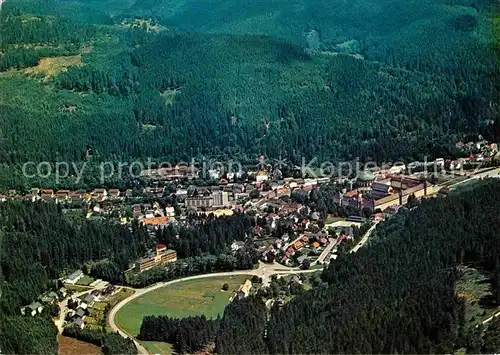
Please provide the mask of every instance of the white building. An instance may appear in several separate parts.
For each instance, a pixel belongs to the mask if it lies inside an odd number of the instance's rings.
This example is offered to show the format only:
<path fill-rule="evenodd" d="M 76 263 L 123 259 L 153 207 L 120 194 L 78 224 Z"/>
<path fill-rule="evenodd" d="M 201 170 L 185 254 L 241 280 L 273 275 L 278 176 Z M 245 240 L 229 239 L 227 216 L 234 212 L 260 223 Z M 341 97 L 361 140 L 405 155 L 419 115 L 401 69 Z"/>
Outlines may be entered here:
<path fill-rule="evenodd" d="M 174 207 L 170 206 L 166 207 L 165 210 L 166 216 L 170 218 L 171 217 L 175 217 L 175 211 Z"/>
<path fill-rule="evenodd" d="M 228 206 L 229 204 L 229 196 L 227 192 L 223 191 L 217 191 L 212 194 L 213 199 L 213 206 L 216 207 Z"/>
<path fill-rule="evenodd" d="M 263 171 L 258 171 L 256 177 L 256 182 L 260 182 L 267 181 L 269 177 L 268 176 L 267 172 Z"/>
<path fill-rule="evenodd" d="M 38 302 L 33 302 L 33 303 L 25 307 L 21 308 L 21 312 L 24 316 L 26 314 L 26 310 L 32 316 L 34 316 L 41 313 L 43 309 L 43 306 Z"/>
<path fill-rule="evenodd" d="M 70 284 L 74 284 L 85 275 L 83 273 L 81 270 L 77 270 L 68 276 L 63 282 L 64 283 Z"/>

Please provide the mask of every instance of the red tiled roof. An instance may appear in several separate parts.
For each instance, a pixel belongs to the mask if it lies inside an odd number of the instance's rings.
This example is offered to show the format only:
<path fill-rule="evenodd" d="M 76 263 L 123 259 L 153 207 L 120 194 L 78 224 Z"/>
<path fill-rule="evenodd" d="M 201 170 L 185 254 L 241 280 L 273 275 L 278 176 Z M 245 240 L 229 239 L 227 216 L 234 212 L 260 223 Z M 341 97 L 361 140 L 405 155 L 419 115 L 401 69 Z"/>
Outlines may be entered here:
<path fill-rule="evenodd" d="M 142 221 L 143 224 L 148 225 L 155 225 L 166 224 L 167 222 L 167 217 L 154 217 L 152 218 L 144 218 Z"/>
<path fill-rule="evenodd" d="M 345 195 L 349 197 L 353 197 L 357 196 L 358 192 L 357 190 L 354 190 L 347 192 Z"/>

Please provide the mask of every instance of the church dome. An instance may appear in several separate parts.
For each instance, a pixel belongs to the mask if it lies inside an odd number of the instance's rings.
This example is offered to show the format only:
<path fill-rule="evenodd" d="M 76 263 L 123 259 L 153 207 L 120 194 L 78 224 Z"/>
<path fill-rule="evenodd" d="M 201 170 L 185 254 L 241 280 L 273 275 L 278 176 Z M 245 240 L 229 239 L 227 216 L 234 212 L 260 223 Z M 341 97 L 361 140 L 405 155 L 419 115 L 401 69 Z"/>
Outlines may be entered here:
<path fill-rule="evenodd" d="M 374 175 L 371 171 L 367 170 L 363 170 L 365 171 L 359 171 L 357 175 L 357 181 L 371 182 L 371 181 L 375 180 L 375 176 Z"/>

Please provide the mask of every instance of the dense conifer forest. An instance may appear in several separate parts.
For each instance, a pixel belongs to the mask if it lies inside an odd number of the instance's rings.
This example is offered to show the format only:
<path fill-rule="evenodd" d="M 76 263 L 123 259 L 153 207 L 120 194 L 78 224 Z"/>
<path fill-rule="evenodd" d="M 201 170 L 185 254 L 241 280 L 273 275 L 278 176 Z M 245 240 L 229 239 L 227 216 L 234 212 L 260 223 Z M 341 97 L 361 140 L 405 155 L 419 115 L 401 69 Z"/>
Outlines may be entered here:
<path fill-rule="evenodd" d="M 498 318 L 488 323 L 475 325 L 473 318 L 466 318 L 466 299 L 455 288 L 463 274 L 462 266 L 474 267 L 487 275 L 491 288 L 491 299 L 485 300 L 492 308 L 500 306 L 500 241 L 497 200 L 500 196 L 500 182 L 493 180 L 479 181 L 474 188 L 453 193 L 449 197 L 426 200 L 379 225 L 370 239 L 369 245 L 354 254 L 343 254 L 322 273 L 323 282 L 309 291 L 301 291 L 288 303 L 283 306 L 277 304 L 271 309 L 269 318 L 263 302 L 258 296 L 232 302 L 225 310 L 223 317 L 203 330 L 204 319 L 177 320 L 166 317 L 145 317 L 140 332 L 141 339 L 178 343 L 186 336 L 173 337 L 178 325 L 184 324 L 184 334 L 200 334 L 195 344 L 185 345 L 180 352 L 190 352 L 215 345 L 215 351 L 220 354 L 307 353 L 449 353 L 462 349 L 468 353 L 493 353 L 499 351 L 498 333 L 500 329 Z"/>
<path fill-rule="evenodd" d="M 159 341 L 174 344 L 176 352 L 180 354 L 189 353 L 194 353 L 205 348 L 208 343 L 213 341 L 220 322 L 220 319 L 208 320 L 203 315 L 180 319 L 172 318 L 165 316 L 148 316 L 144 317 L 140 330 L 139 339 L 145 341 Z"/>
<path fill-rule="evenodd" d="M 128 264 L 148 249 L 153 243 L 144 228 L 132 224 L 131 229 L 104 221 L 90 221 L 82 217 L 65 215 L 57 205 L 48 203 L 6 202 L 0 204 L 1 273 L 0 278 L 1 286 L 0 309 L 0 342 L 3 353 L 57 353 L 56 329 L 50 317 L 21 317 L 20 308 L 32 302 L 41 294 L 50 289 L 57 289 L 57 285 L 53 280 L 80 268 L 84 263 L 106 259 L 122 272 L 128 268 Z M 108 344 L 117 344 L 111 337 Z"/>
<path fill-rule="evenodd" d="M 266 326 L 267 337 L 262 328 L 263 322 L 248 321 L 257 314 L 256 309 L 233 304 L 238 310 L 227 308 L 220 324 L 233 324 L 242 319 L 248 322 L 225 331 L 221 325 L 216 341 L 216 347 L 220 353 L 396 353 L 449 353 L 463 347 L 469 353 L 485 353 L 498 352 L 498 320 L 478 327 L 468 327 L 464 314 L 465 301 L 454 290 L 461 273 L 457 267 L 463 264 L 472 265 L 491 275 L 492 305 L 498 306 L 500 301 L 500 240 L 498 214 L 499 182 L 488 180 L 473 190 L 442 199 L 427 200 L 414 209 L 398 215 L 378 227 L 368 246 L 356 253 L 341 256 L 324 271 L 322 277 L 326 284 L 301 293 L 283 307 L 274 307 Z M 265 341 L 266 347 L 259 345 Z"/>
<path fill-rule="evenodd" d="M 119 161 L 150 157 L 175 161 L 205 156 L 254 162 L 260 154 L 270 158 L 284 157 L 295 163 L 311 158 L 340 160 L 361 157 L 387 161 L 393 159 L 420 159 L 426 154 L 433 156 L 454 156 L 454 143 L 465 133 L 481 133 L 488 139 L 498 138 L 500 132 L 498 119 L 496 53 L 498 46 L 498 13 L 494 3 L 487 0 L 408 0 L 404 2 L 388 0 L 329 3 L 321 0 L 288 2 L 283 0 L 268 2 L 210 1 L 200 5 L 190 0 L 152 2 L 144 0 L 120 2 L 111 1 L 11 0 L 3 4 L 0 16 L 0 114 L 3 118 L 0 123 L 0 186 L 22 188 L 41 181 L 22 178 L 21 167 L 26 160 L 84 162 L 87 145 L 91 145 L 97 159 Z M 71 179 L 62 183 L 72 185 Z"/>
<path fill-rule="evenodd" d="M 108 0 L 6 0 L 0 9 L 0 191 L 53 184 L 53 179 L 23 177 L 22 168 L 26 161 L 71 162 L 91 165 L 84 182 L 77 185 L 73 176 L 54 186 L 78 188 L 96 185 L 99 162 L 153 158 L 175 161 L 206 157 L 254 162 L 259 155 L 300 163 L 303 157 L 337 161 L 358 157 L 382 161 L 423 159 L 423 155 L 453 157 L 454 143 L 466 134 L 481 134 L 488 140 L 498 141 L 500 130 L 498 99 L 498 57 L 500 26 L 498 3 L 490 0 L 363 0 L 341 1 L 309 0 L 286 1 Z M 213 340 L 218 353 L 448 353 L 462 347 L 471 352 L 498 352 L 499 320 L 473 329 L 465 327 L 464 302 L 453 290 L 460 275 L 457 265 L 471 263 L 491 275 L 494 305 L 500 303 L 499 183 L 487 182 L 473 190 L 444 200 L 430 200 L 380 226 L 368 246 L 354 255 L 342 256 L 322 273 L 325 285 L 301 293 L 282 308 L 274 307 L 267 321 L 264 304 L 255 298 L 232 303 L 211 331 L 199 328 L 207 321 L 191 320 L 193 331 Z M 184 275 L 249 267 L 257 256 L 245 254 L 224 254 L 232 240 L 244 240 L 250 222 L 242 217 L 207 222 L 196 228 L 166 229 L 156 236 L 188 259 L 165 270 L 154 269 L 125 281 L 122 271 L 154 243 L 144 228 L 134 224 L 131 228 L 65 215 L 57 205 L 10 202 L 0 204 L 0 230 L 1 252 L 0 342 L 3 353 L 56 353 L 56 329 L 48 317 L 20 317 L 18 308 L 33 301 L 40 293 L 56 286 L 52 280 L 89 262 L 96 262 L 90 270 L 94 275 L 139 286 Z M 114 336 L 75 332 L 74 337 L 87 337 L 104 346 L 107 353 L 134 351 Z M 323 212 L 334 210 L 320 193 L 308 202 Z M 201 347 L 200 343 L 178 340 L 181 353 Z M 90 145 L 94 156 L 85 154 Z"/>

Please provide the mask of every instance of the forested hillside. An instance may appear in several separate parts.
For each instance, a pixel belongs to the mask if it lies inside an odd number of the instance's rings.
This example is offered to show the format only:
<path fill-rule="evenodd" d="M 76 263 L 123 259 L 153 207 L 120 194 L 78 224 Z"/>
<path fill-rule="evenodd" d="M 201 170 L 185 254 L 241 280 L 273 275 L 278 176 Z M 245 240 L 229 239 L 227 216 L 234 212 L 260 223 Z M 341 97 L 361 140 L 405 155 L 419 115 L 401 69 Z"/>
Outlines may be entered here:
<path fill-rule="evenodd" d="M 321 1 L 214 1 L 168 0 L 152 1 L 9 0 L 3 4 L 0 16 L 0 130 L 0 186 L 22 187 L 40 182 L 20 179 L 21 164 L 27 161 L 85 160 L 85 147 L 90 144 L 99 159 L 127 160 L 148 157 L 178 160 L 204 155 L 253 161 L 257 156 L 282 157 L 300 163 L 301 157 L 339 160 L 360 156 L 380 160 L 421 158 L 424 154 L 450 156 L 455 141 L 464 133 L 481 133 L 488 139 L 498 138 L 499 130 L 497 97 L 496 34 L 498 19 L 496 5 L 486 0 L 394 0 L 335 2 Z"/>
<path fill-rule="evenodd" d="M 46 203 L 6 202 L 0 204 L 0 239 L 1 243 L 0 256 L 1 273 L 0 278 L 1 289 L 0 304 L 0 342 L 3 353 L 57 353 L 57 331 L 50 318 L 40 317 L 35 318 L 21 316 L 20 308 L 32 302 L 41 294 L 50 289 L 57 289 L 53 280 L 79 268 L 85 263 L 105 259 L 121 270 L 127 269 L 130 262 L 142 254 L 151 246 L 152 242 L 145 229 L 136 225 L 129 228 L 104 221 L 90 221 L 82 217 L 65 215 L 57 205 Z"/>
<path fill-rule="evenodd" d="M 222 326 L 215 344 L 220 353 L 263 353 L 264 349 L 256 347 L 265 340 L 267 344 L 266 351 L 276 354 L 291 353 L 450 353 L 462 347 L 470 353 L 490 353 L 499 351 L 498 334 L 498 321 L 479 327 L 465 327 L 472 319 L 465 319 L 465 299 L 455 293 L 455 285 L 460 275 L 457 265 L 466 264 L 481 269 L 490 276 L 492 294 L 491 307 L 500 306 L 500 225 L 497 217 L 499 212 L 500 185 L 499 181 L 486 181 L 474 189 L 445 199 L 434 199 L 424 202 L 414 210 L 405 212 L 378 226 L 369 245 L 356 253 L 341 256 L 324 271 L 322 277 L 328 284 L 300 294 L 282 308 L 274 307 L 267 325 L 267 338 L 261 328 L 262 322 L 237 323 L 255 315 L 255 309 L 242 307 L 237 310 L 227 309 L 220 324 L 241 324 L 225 331 Z"/>

